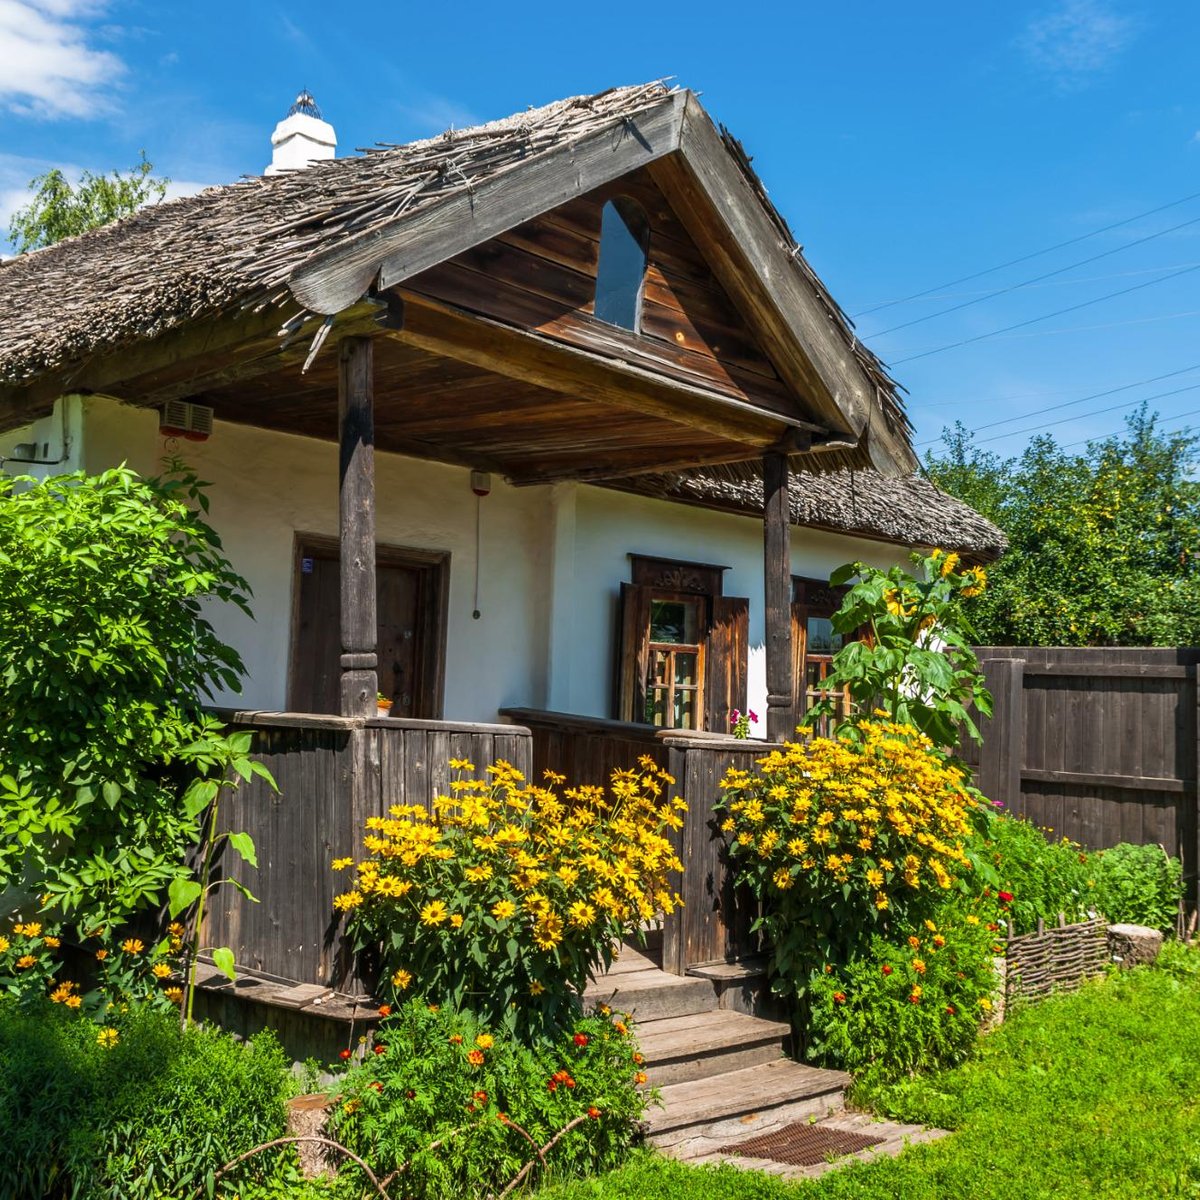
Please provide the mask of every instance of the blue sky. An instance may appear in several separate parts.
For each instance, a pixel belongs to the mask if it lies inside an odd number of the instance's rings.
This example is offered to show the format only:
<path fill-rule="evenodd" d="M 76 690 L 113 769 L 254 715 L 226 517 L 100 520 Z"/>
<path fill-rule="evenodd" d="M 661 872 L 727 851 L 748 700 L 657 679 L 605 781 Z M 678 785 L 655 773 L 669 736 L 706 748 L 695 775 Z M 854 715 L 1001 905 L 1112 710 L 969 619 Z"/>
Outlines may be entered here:
<path fill-rule="evenodd" d="M 403 141 L 568 95 L 668 75 L 701 92 L 708 110 L 740 137 L 818 271 L 904 385 L 920 443 L 957 416 L 1002 454 L 1020 450 L 1030 427 L 1062 420 L 1050 430 L 1065 444 L 1118 429 L 1127 408 L 1148 396 L 1172 429 L 1200 416 L 1200 194 L 1200 167 L 1200 7 L 1191 0 L 1057 0 L 999 3 L 730 4 L 699 0 L 687 7 L 621 3 L 519 8 L 490 4 L 203 3 L 139 0 L 0 0 L 0 216 L 5 224 L 29 177 L 50 166 L 101 171 L 133 165 L 141 148 L 181 191 L 263 170 L 271 130 L 301 87 L 309 87 L 338 133 L 341 153 L 377 141 Z M 962 283 L 942 285 L 1078 237 L 1074 244 Z M 865 314 L 876 305 L 932 289 L 931 296 Z"/>

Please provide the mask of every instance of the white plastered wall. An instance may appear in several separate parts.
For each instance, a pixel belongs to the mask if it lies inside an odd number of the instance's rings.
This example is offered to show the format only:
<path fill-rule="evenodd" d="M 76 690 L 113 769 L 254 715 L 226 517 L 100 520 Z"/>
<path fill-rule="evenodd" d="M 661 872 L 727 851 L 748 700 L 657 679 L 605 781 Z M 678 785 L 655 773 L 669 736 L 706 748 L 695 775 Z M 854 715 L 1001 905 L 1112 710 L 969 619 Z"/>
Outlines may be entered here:
<path fill-rule="evenodd" d="M 762 716 L 765 710 L 762 526 L 758 519 L 572 484 L 517 489 L 493 477 L 491 494 L 482 501 L 481 619 L 473 620 L 475 569 L 475 504 L 466 469 L 377 453 L 377 537 L 382 543 L 451 553 L 444 714 L 448 720 L 492 721 L 504 706 L 542 707 L 589 716 L 610 717 L 620 583 L 630 578 L 630 553 L 726 566 L 724 593 L 750 600 L 749 705 Z M 217 421 L 212 439 L 203 443 L 179 442 L 173 449 L 211 483 L 212 518 L 232 564 L 252 585 L 254 622 L 230 606 L 215 606 L 210 616 L 219 635 L 239 650 L 249 672 L 241 696 L 218 694 L 217 704 L 274 711 L 286 707 L 295 534 L 337 535 L 337 447 L 331 443 Z M 165 450 L 156 410 L 136 409 L 103 397 L 75 403 L 68 464 L 44 471 L 83 468 L 93 473 L 125 462 L 143 474 L 158 472 Z M 792 573 L 819 579 L 854 558 L 884 567 L 905 560 L 906 552 L 896 545 L 793 527 Z M 32 438 L 27 431 L 4 436 L 0 448 Z M 41 431 L 60 429 L 57 416 L 39 424 Z"/>
<path fill-rule="evenodd" d="M 500 706 L 544 704 L 548 559 L 546 488 L 514 489 L 493 478 L 493 492 L 483 500 L 480 620 L 474 620 L 475 501 L 466 470 L 392 455 L 376 454 L 377 539 L 384 544 L 450 552 L 450 586 L 444 712 L 448 719 L 494 721 Z M 239 650 L 249 671 L 241 697 L 217 696 L 218 704 L 274 711 L 286 707 L 295 533 L 338 536 L 338 454 L 336 444 L 217 421 L 212 438 L 204 443 L 178 442 L 177 452 L 210 483 L 211 522 L 221 535 L 228 558 L 253 587 L 253 623 L 230 606 L 217 606 L 210 616 L 219 635 Z M 85 460 L 90 472 L 125 461 L 141 473 L 157 472 L 164 450 L 156 413 L 97 400 L 87 407 Z"/>
<path fill-rule="evenodd" d="M 51 415 L 26 426 L 0 434 L 0 472 L 11 477 L 26 476 L 42 479 L 55 474 L 65 474 L 79 469 L 82 463 L 83 401 L 78 395 L 59 398 Z"/>

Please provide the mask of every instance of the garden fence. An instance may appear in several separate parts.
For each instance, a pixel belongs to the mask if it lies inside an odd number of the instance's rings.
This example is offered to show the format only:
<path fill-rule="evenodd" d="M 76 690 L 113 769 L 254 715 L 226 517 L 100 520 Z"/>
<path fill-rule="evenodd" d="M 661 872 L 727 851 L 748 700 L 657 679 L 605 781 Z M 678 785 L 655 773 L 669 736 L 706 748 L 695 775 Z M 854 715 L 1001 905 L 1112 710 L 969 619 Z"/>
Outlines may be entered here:
<path fill-rule="evenodd" d="M 1198 818 L 1198 737 L 1197 672 L 1200 648 L 1064 648 L 986 647 L 977 649 L 994 701 L 993 718 L 982 721 L 983 747 L 964 741 L 961 754 L 974 767 L 978 786 L 988 798 L 1003 803 L 1007 810 L 1095 850 L 1123 842 L 1158 844 L 1183 861 L 1187 903 L 1200 903 L 1200 822 Z"/>

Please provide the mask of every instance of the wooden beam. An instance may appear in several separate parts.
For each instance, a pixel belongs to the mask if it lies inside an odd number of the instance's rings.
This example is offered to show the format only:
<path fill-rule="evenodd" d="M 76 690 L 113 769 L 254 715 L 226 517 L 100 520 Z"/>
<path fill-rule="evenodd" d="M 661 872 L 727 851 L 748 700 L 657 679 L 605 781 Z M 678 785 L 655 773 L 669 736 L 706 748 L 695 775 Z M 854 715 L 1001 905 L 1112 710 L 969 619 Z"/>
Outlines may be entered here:
<path fill-rule="evenodd" d="M 879 468 L 893 474 L 908 474 L 917 462 L 906 440 L 887 429 L 870 381 L 813 287 L 792 262 L 781 234 L 698 101 L 689 93 L 681 131 L 679 153 L 658 159 L 648 168 L 722 284 L 750 324 L 778 372 L 811 409 L 817 420 L 855 437 L 869 432 L 871 453 Z"/>
<path fill-rule="evenodd" d="M 345 717 L 367 717 L 375 714 L 378 688 L 377 671 L 377 610 L 376 599 L 374 440 L 373 417 L 373 347 L 370 338 L 349 338 L 342 342 L 339 355 L 339 408 L 340 468 L 339 517 L 341 668 L 341 715 Z"/>
<path fill-rule="evenodd" d="M 774 451 L 763 456 L 764 492 L 764 558 L 765 648 L 767 693 L 766 732 L 769 741 L 780 742 L 794 737 L 792 661 L 790 528 L 789 461 L 787 454 Z"/>
<path fill-rule="evenodd" d="M 293 272 L 289 282 L 292 293 L 307 310 L 324 314 L 336 313 L 359 299 L 377 277 L 381 291 L 652 161 L 677 148 L 687 92 L 676 92 L 615 128 L 610 127 L 557 148 L 519 160 L 440 203 L 435 200 L 355 239 L 346 239 L 335 249 L 312 256 Z"/>
<path fill-rule="evenodd" d="M 670 447 L 664 447 L 664 457 L 654 461 L 626 461 L 575 467 L 564 465 L 544 472 L 510 475 L 509 482 L 516 486 L 527 486 L 569 482 L 596 482 L 621 479 L 662 472 L 677 472 L 709 466 L 760 460 L 761 450 L 732 447 L 704 454 L 696 453 L 670 456 Z"/>
<path fill-rule="evenodd" d="M 406 322 L 404 330 L 386 335 L 420 349 L 464 361 L 501 375 L 583 399 L 648 414 L 750 446 L 768 447 L 786 433 L 790 423 L 786 418 L 736 398 L 693 385 L 679 383 L 623 361 L 608 358 L 442 304 L 406 291 Z"/>

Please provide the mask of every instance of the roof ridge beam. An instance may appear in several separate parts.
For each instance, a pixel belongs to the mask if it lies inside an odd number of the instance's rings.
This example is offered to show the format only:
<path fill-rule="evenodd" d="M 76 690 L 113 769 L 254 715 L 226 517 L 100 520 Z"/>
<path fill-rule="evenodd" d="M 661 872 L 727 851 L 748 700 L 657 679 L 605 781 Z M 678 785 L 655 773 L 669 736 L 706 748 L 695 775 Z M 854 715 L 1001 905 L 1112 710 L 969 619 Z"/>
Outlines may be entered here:
<path fill-rule="evenodd" d="M 382 291 L 512 228 L 648 164 L 678 149 L 688 91 L 669 92 L 660 102 L 569 143 L 516 162 L 475 186 L 469 185 L 450 200 L 402 215 L 385 225 L 345 242 L 336 249 L 313 255 L 292 272 L 288 285 L 298 301 L 311 311 L 330 316 L 358 300 L 377 279 Z"/>

